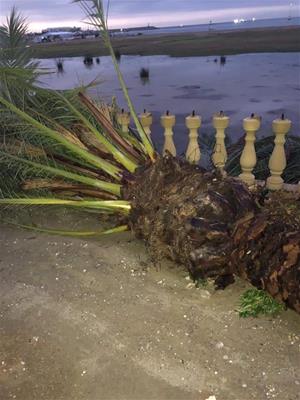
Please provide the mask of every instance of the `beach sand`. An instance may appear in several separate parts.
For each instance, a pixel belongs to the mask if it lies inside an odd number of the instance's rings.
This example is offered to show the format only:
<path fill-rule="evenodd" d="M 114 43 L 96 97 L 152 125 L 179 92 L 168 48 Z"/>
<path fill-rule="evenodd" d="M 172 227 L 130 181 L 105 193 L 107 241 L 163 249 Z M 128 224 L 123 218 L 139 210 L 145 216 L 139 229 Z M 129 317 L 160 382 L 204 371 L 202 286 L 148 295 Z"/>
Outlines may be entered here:
<path fill-rule="evenodd" d="M 239 297 L 249 286 L 240 281 L 223 291 L 213 291 L 211 287 L 196 289 L 183 269 L 163 260 L 159 268 L 152 265 L 144 244 L 127 234 L 90 241 L 49 236 L 0 225 L 0 291 L 1 295 L 0 316 L 0 399 L 41 400 L 251 400 L 281 399 L 298 400 L 300 386 L 299 356 L 300 344 L 300 317 L 290 310 L 276 318 L 240 319 L 236 311 Z"/>

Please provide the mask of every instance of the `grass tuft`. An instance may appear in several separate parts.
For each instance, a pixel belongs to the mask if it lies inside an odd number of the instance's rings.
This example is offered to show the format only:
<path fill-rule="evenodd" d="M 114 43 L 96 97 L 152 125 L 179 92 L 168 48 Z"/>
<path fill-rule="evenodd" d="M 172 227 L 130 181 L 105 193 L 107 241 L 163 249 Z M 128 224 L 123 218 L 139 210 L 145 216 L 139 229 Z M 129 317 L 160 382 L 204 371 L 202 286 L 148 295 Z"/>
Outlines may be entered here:
<path fill-rule="evenodd" d="M 196 280 L 195 283 L 196 288 L 200 288 L 203 289 L 208 287 L 208 283 L 209 284 L 207 279 L 202 279 L 200 278 Z"/>
<path fill-rule="evenodd" d="M 240 306 L 238 310 L 240 318 L 257 317 L 263 315 L 276 316 L 285 309 L 285 305 L 277 301 L 264 291 L 256 289 L 250 289 L 243 293 L 240 299 Z"/>

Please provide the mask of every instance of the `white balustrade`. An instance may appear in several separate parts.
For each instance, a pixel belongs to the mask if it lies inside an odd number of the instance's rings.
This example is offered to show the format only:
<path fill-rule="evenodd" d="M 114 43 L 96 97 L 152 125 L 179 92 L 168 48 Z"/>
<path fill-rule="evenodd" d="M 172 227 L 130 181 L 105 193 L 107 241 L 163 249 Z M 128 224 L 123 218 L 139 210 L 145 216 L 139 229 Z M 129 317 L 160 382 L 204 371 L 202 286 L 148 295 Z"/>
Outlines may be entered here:
<path fill-rule="evenodd" d="M 198 130 L 201 126 L 201 117 L 197 115 L 196 115 L 194 111 L 190 116 L 186 117 L 186 125 L 189 131 L 189 141 L 188 146 L 186 152 L 186 158 L 190 163 L 194 164 L 198 164 L 200 160 L 201 156 L 200 145 L 199 147 L 198 138 Z"/>
<path fill-rule="evenodd" d="M 149 136 L 151 135 L 151 128 L 153 121 L 153 117 L 151 113 L 150 112 L 146 112 L 146 110 L 143 110 L 145 111 L 141 114 L 139 116 L 140 121 L 143 128 L 146 134 Z"/>
<path fill-rule="evenodd" d="M 278 190 L 282 189 L 284 182 L 281 176 L 283 172 L 286 167 L 286 158 L 284 146 L 285 142 L 285 137 L 291 127 L 291 120 L 285 119 L 283 114 L 281 119 L 274 120 L 272 125 L 273 131 L 275 135 L 275 146 L 270 159 L 269 163 L 269 167 L 271 175 L 267 180 L 267 188 L 271 190 Z"/>
<path fill-rule="evenodd" d="M 163 155 L 164 155 L 168 152 L 172 154 L 175 158 L 176 154 L 176 148 L 173 139 L 173 128 L 176 122 L 176 118 L 175 115 L 170 114 L 167 110 L 166 114 L 161 116 L 161 124 L 164 128 L 165 129 L 164 134 L 165 140 L 163 150 Z"/>
<path fill-rule="evenodd" d="M 282 176 L 287 163 L 284 145 L 285 145 L 286 135 L 289 131 L 291 127 L 291 121 L 282 115 L 281 119 L 273 120 L 272 127 L 275 137 L 274 141 L 275 145 L 271 156 L 269 162 L 270 175 L 266 182 L 267 188 L 271 190 L 279 190 L 285 188 Z M 253 114 L 243 120 L 243 126 L 245 133 L 245 145 L 240 158 L 240 164 L 242 172 L 238 177 L 250 186 L 255 185 L 255 178 L 253 171 L 257 162 L 257 157 L 255 147 L 256 135 L 261 125 L 261 118 Z M 225 141 L 226 136 L 225 132 L 230 123 L 230 119 L 222 111 L 213 115 L 213 125 L 216 131 L 215 136 L 215 144 L 212 156 L 212 160 L 215 167 L 224 171 L 228 156 Z M 189 132 L 189 140 L 186 152 L 186 157 L 187 161 L 193 164 L 198 164 L 201 158 L 201 150 L 198 142 L 199 132 L 202 122 L 201 117 L 194 112 L 185 118 L 185 122 Z M 175 157 L 177 153 L 173 138 L 174 134 L 173 129 L 176 122 L 176 116 L 168 112 L 160 117 L 161 124 L 164 129 L 164 138 L 163 155 L 169 153 Z M 139 119 L 144 130 L 147 135 L 151 137 L 151 129 L 153 122 L 153 115 L 145 110 L 139 115 Z M 130 113 L 123 111 L 117 114 L 117 120 L 124 134 L 129 133 L 130 117 Z M 295 190 L 300 190 L 300 181 L 298 186 Z"/>
<path fill-rule="evenodd" d="M 216 130 L 216 137 L 215 135 L 216 140 L 212 158 L 215 167 L 223 170 L 225 166 L 227 159 L 227 152 L 225 144 L 225 130 L 229 125 L 230 120 L 228 116 L 224 115 L 223 110 L 219 113 L 214 115 L 213 120 L 213 125 Z"/>
<path fill-rule="evenodd" d="M 256 134 L 260 127 L 261 123 L 260 118 L 252 114 L 250 118 L 245 118 L 243 121 L 243 126 L 246 133 L 245 142 L 245 146 L 241 156 L 240 161 L 242 172 L 239 176 L 241 180 L 242 180 L 246 183 L 251 186 L 255 183 L 255 177 L 252 172 L 257 162 L 255 147 Z"/>
<path fill-rule="evenodd" d="M 117 114 L 117 121 L 120 126 L 123 133 L 128 133 L 129 131 L 130 120 L 131 120 L 130 114 L 129 112 L 125 112 L 122 108 L 122 110 L 121 112 Z"/>

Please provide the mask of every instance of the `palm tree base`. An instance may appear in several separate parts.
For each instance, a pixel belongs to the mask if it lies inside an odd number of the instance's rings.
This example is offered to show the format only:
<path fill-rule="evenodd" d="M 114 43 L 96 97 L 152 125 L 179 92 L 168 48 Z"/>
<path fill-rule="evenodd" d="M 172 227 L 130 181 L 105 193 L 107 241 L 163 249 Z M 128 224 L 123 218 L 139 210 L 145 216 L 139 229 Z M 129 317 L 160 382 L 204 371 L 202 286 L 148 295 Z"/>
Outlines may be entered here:
<path fill-rule="evenodd" d="M 162 158 L 158 158 L 156 162 L 141 169 L 137 172 L 135 184 L 128 185 L 124 191 L 124 197 L 131 202 L 130 226 L 137 237 L 145 240 L 155 261 L 159 262 L 162 258 L 166 257 L 186 266 L 193 280 L 213 278 L 217 288 L 223 288 L 234 281 L 234 276 L 239 276 L 251 282 L 255 287 L 265 290 L 275 298 L 300 313 L 300 204 L 295 194 L 280 192 L 268 194 L 259 189 L 253 193 L 238 179 L 221 176 L 218 172 L 210 173 L 179 159 L 169 156 Z"/>

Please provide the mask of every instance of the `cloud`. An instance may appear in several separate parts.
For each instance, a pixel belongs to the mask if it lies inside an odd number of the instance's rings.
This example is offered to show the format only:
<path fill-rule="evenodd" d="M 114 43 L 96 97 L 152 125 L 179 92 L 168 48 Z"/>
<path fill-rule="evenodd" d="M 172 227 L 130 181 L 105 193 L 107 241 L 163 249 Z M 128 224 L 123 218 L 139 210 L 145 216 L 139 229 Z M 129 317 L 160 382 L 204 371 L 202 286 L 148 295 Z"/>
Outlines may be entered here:
<path fill-rule="evenodd" d="M 149 23 L 158 26 L 177 24 L 187 24 L 206 23 L 210 20 L 217 22 L 231 20 L 235 18 L 248 17 L 264 18 L 279 17 L 288 15 L 289 5 L 286 0 L 252 0 L 250 3 L 249 0 L 137 0 L 111 0 L 110 15 L 110 26 L 112 27 L 145 25 Z M 0 0 L 0 22 L 2 22 L 14 4 L 23 14 L 27 16 L 30 23 L 31 30 L 36 30 L 47 27 L 54 26 L 75 26 L 83 25 L 83 13 L 78 5 L 71 4 L 71 0 L 51 0 L 47 2 L 43 2 L 40 0 Z M 293 8 L 295 13 L 297 6 L 296 2 Z"/>

